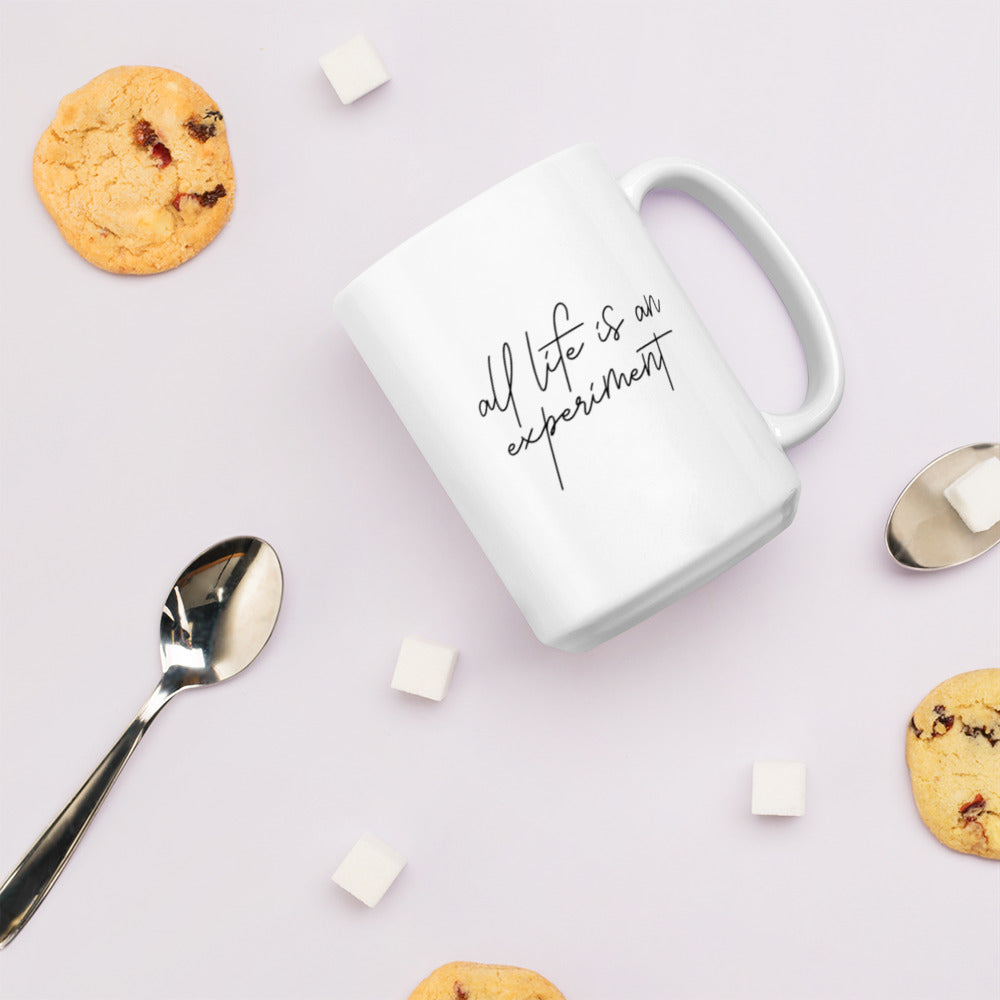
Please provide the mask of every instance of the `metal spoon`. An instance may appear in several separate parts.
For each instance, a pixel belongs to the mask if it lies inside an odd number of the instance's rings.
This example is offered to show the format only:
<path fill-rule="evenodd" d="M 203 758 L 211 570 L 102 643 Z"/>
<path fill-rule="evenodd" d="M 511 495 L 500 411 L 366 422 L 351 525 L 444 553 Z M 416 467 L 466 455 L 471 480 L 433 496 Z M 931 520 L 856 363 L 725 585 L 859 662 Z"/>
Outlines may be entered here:
<path fill-rule="evenodd" d="M 107 793 L 157 713 L 179 690 L 222 682 L 240 672 L 254 660 L 271 635 L 281 605 L 283 578 L 277 555 L 267 543 L 255 537 L 237 537 L 221 542 L 204 552 L 183 571 L 163 605 L 160 628 L 160 649 L 163 677 L 135 719 L 102 762 L 0 887 L 0 949 L 8 944 L 35 912 L 62 870 Z"/>
<path fill-rule="evenodd" d="M 939 457 L 915 476 L 897 499 L 887 524 L 885 538 L 890 554 L 902 565 L 910 569 L 933 570 L 959 565 L 987 551 L 1000 541 L 1000 523 L 985 531 L 971 532 L 944 496 L 944 490 L 960 476 L 981 462 L 993 456 L 1000 457 L 1000 444 L 986 443 L 957 448 Z"/>

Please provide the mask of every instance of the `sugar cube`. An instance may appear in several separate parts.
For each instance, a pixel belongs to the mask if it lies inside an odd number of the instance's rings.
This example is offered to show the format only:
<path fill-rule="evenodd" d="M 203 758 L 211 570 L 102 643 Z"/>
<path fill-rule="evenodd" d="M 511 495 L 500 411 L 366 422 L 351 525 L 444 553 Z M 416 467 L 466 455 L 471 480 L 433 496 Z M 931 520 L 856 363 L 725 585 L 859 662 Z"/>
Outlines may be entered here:
<path fill-rule="evenodd" d="M 381 899 L 405 866 L 406 860 L 395 851 L 369 834 L 364 834 L 345 857 L 332 876 L 333 881 L 369 907 L 374 907 Z"/>
<path fill-rule="evenodd" d="M 1000 458 L 990 457 L 974 466 L 948 486 L 944 491 L 944 496 L 956 511 L 971 532 L 981 532 L 992 528 L 1000 519 Z"/>
<path fill-rule="evenodd" d="M 459 651 L 446 645 L 414 637 L 406 637 L 402 643 L 391 683 L 393 689 L 441 702 L 447 692 Z"/>
<path fill-rule="evenodd" d="M 803 762 L 780 760 L 757 760 L 753 762 L 751 812 L 756 815 L 801 816 L 805 813 L 806 766 Z"/>
<path fill-rule="evenodd" d="M 319 63 L 343 104 L 349 104 L 387 82 L 390 78 L 384 64 L 369 39 L 363 35 L 358 35 L 319 58 Z"/>

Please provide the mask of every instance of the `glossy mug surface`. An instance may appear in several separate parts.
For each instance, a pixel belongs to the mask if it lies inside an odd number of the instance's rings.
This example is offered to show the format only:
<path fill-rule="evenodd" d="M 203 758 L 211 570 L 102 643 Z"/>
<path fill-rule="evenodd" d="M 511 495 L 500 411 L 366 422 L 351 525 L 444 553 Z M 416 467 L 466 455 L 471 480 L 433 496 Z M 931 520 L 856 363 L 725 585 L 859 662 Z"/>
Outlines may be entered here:
<path fill-rule="evenodd" d="M 834 413 L 842 395 L 843 373 L 839 349 L 821 299 L 787 248 L 755 206 L 731 184 L 697 164 L 675 159 L 653 159 L 616 180 L 592 145 L 568 149 L 512 176 L 430 226 L 374 264 L 336 296 L 334 312 L 540 640 L 563 650 L 585 650 L 634 625 L 744 557 L 785 528 L 794 517 L 801 484 L 784 450 L 814 433 Z M 759 412 L 729 368 L 639 218 L 640 201 L 656 186 L 693 195 L 719 216 L 751 252 L 779 293 L 802 342 L 808 375 L 806 398 L 795 413 L 776 415 Z"/>

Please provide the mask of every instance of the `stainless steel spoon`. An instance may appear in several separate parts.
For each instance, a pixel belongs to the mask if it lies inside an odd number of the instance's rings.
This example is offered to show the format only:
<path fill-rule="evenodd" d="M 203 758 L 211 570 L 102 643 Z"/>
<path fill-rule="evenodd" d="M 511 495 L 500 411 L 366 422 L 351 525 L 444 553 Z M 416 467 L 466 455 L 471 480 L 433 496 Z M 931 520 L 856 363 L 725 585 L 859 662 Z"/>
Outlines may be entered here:
<path fill-rule="evenodd" d="M 9 943 L 31 917 L 60 874 L 107 793 L 157 713 L 179 690 L 222 682 L 240 672 L 254 660 L 271 635 L 281 605 L 283 578 L 277 555 L 267 543 L 255 537 L 237 537 L 221 542 L 201 554 L 182 572 L 163 605 L 160 628 L 160 654 L 164 676 L 127 730 L 77 793 L 0 887 L 0 949 Z"/>
<path fill-rule="evenodd" d="M 944 496 L 944 490 L 959 477 L 982 461 L 994 456 L 1000 457 L 1000 444 L 986 443 L 957 448 L 939 457 L 918 473 L 897 499 L 887 524 L 885 535 L 887 547 L 895 560 L 907 568 L 921 570 L 936 570 L 961 564 L 987 551 L 1000 541 L 1000 523 L 985 531 L 971 532 Z"/>

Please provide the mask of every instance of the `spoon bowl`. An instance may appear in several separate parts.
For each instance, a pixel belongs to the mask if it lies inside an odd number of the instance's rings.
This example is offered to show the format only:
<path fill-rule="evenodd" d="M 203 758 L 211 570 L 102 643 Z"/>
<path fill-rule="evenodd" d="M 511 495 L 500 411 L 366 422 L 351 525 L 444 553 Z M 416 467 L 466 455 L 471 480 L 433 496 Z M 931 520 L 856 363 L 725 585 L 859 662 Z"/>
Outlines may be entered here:
<path fill-rule="evenodd" d="M 944 496 L 944 490 L 960 476 L 981 462 L 993 456 L 1000 457 L 1000 444 L 986 443 L 959 447 L 937 458 L 918 473 L 901 493 L 894 506 L 886 527 L 885 538 L 889 552 L 900 565 L 913 570 L 937 570 L 959 565 L 987 551 L 1000 541 L 1000 523 L 985 531 L 972 533 Z"/>
<path fill-rule="evenodd" d="M 160 626 L 160 656 L 164 675 L 172 671 L 183 676 L 183 686 L 217 683 L 235 676 L 255 659 L 271 635 L 280 607 L 282 588 L 282 571 L 274 549 L 260 539 L 245 537 L 224 541 L 205 551 L 183 571 L 164 603 Z"/>
<path fill-rule="evenodd" d="M 164 675 L 130 726 L 68 804 L 36 842 L 0 888 L 0 949 L 6 946 L 30 919 L 60 874 L 102 802 L 156 714 L 180 690 L 217 683 L 233 677 L 254 661 L 272 633 L 281 605 L 283 582 L 281 567 L 273 548 L 259 538 L 244 536 L 227 539 L 204 552 L 184 569 L 164 602 L 160 630 L 160 655 Z"/>

